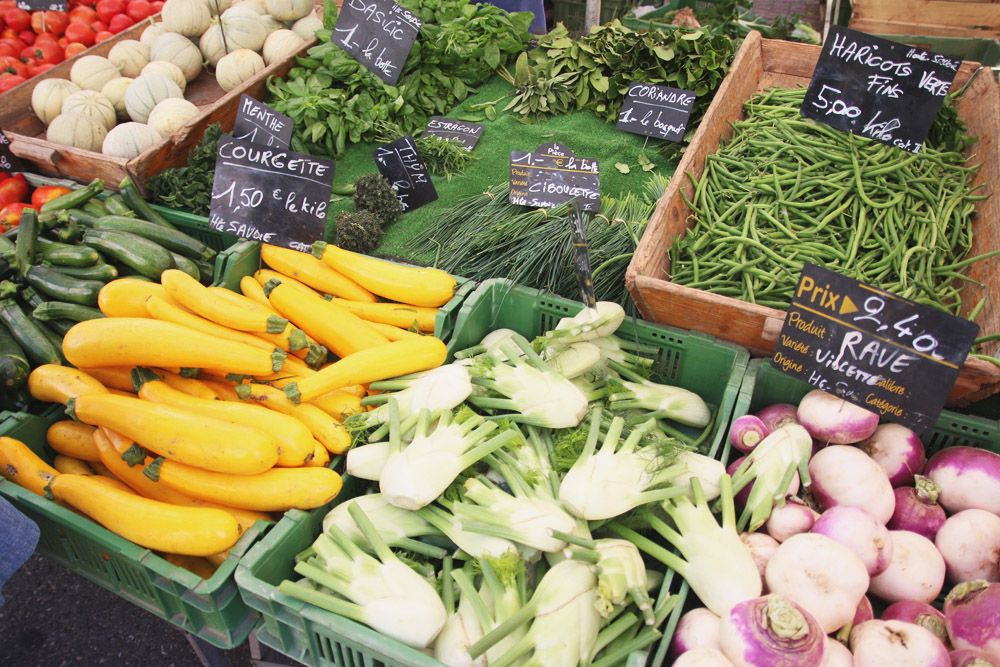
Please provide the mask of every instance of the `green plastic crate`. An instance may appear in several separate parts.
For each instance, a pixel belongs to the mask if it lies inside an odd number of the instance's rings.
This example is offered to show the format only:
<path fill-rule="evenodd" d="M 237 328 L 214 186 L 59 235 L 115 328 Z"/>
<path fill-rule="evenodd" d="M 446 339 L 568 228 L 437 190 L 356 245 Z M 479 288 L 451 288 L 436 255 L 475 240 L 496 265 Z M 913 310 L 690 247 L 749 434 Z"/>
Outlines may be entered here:
<path fill-rule="evenodd" d="M 242 643 L 257 623 L 259 617 L 241 598 L 234 578 L 237 563 L 272 524 L 259 521 L 247 530 L 232 549 L 228 557 L 209 579 L 204 579 L 115 534 L 87 518 L 38 496 L 16 484 L 0 478 L 0 494 L 39 526 L 40 537 L 36 551 L 57 563 L 178 627 L 220 648 L 232 648 Z M 0 435 L 21 440 L 50 465 L 55 454 L 45 443 L 45 434 L 49 425 L 65 417 L 62 406 L 56 405 L 41 415 L 8 412 L 0 415 Z"/>
<path fill-rule="evenodd" d="M 586 6 L 585 0 L 553 0 L 553 22 L 562 22 L 568 30 L 583 30 L 585 24 Z M 599 21 L 601 25 L 607 24 L 614 19 L 620 17 L 625 9 L 630 4 L 625 0 L 602 0 Z"/>
<path fill-rule="evenodd" d="M 733 418 L 754 412 L 771 403 L 788 403 L 797 404 L 802 397 L 815 387 L 775 369 L 766 359 L 753 359 L 748 366 L 733 413 Z M 1000 422 L 979 417 L 943 410 L 931 432 L 921 436 L 928 457 L 943 448 L 954 446 L 969 446 L 982 448 L 1000 454 Z M 729 448 L 728 439 L 722 461 L 726 462 Z"/>

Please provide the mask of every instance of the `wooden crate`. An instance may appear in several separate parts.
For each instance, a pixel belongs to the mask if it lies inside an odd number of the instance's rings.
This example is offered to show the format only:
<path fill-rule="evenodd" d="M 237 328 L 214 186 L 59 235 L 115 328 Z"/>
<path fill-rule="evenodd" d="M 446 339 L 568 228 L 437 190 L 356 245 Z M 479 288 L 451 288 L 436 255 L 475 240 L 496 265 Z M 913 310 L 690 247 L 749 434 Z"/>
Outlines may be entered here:
<path fill-rule="evenodd" d="M 1000 2 L 938 0 L 851 0 L 852 14 L 848 27 L 863 32 L 885 34 L 905 34 L 956 37 L 973 37 L 1000 39 Z"/>
<path fill-rule="evenodd" d="M 626 272 L 626 285 L 644 318 L 669 325 L 701 331 L 748 348 L 754 355 L 771 355 L 786 312 L 675 284 L 666 279 L 670 272 L 668 250 L 676 237 L 687 230 L 691 212 L 680 193 L 693 200 L 693 186 L 685 171 L 701 178 L 706 155 L 716 152 L 721 139 L 731 139 L 733 132 L 730 122 L 744 118 L 742 103 L 755 93 L 772 86 L 808 85 L 822 47 L 761 38 L 753 31 L 744 42 L 657 207 Z M 993 196 L 978 203 L 971 256 L 1000 248 L 1000 196 L 997 185 L 1000 181 L 1000 91 L 994 78 L 982 73 L 975 77 L 957 106 L 961 118 L 980 141 L 969 149 L 971 163 L 983 163 L 973 183 L 985 185 L 980 192 Z M 1000 332 L 1000 301 L 995 294 L 1000 285 L 1000 258 L 976 263 L 967 274 L 987 287 L 981 288 L 967 282 L 961 295 L 965 314 L 981 298 L 994 291 L 977 320 L 983 334 Z M 960 406 L 1000 392 L 1000 367 L 980 360 L 968 359 L 949 398 L 949 405 Z M 963 63 L 956 77 L 955 86 L 962 86 L 979 66 L 975 63 Z M 986 346 L 990 354 L 997 352 L 997 342 Z"/>
<path fill-rule="evenodd" d="M 31 112 L 31 93 L 38 82 L 52 78 L 70 79 L 70 69 L 81 55 L 97 55 L 106 57 L 113 46 L 123 40 L 138 39 L 149 22 L 144 21 L 90 48 L 80 55 L 66 61 L 0 95 L 0 126 L 11 142 L 11 149 L 14 154 L 33 165 L 32 171 L 54 177 L 69 178 L 86 184 L 97 177 L 104 180 L 106 187 L 114 189 L 126 176 L 130 177 L 145 194 L 145 184 L 149 177 L 165 169 L 185 165 L 189 153 L 200 141 L 205 129 L 210 125 L 220 121 L 224 132 L 230 132 L 233 126 L 240 94 L 263 100 L 266 90 L 265 84 L 268 77 L 284 77 L 296 63 L 295 55 L 303 55 L 316 41 L 315 37 L 306 40 L 298 50 L 273 63 L 232 91 L 226 92 L 217 84 L 213 73 L 205 69 L 186 86 L 185 97 L 199 108 L 200 113 L 183 126 L 137 157 L 128 160 L 45 141 L 46 126 Z"/>

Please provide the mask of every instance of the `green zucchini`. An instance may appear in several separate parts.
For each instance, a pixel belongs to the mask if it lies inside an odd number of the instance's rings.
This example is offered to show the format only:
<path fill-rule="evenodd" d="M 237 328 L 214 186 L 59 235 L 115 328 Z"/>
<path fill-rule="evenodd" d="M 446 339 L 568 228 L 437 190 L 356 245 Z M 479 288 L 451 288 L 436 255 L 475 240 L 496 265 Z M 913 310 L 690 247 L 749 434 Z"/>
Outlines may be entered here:
<path fill-rule="evenodd" d="M 20 291 L 20 298 L 22 303 L 26 306 L 29 311 L 33 310 L 48 300 L 42 296 L 31 286 L 25 286 Z"/>
<path fill-rule="evenodd" d="M 71 248 L 76 246 L 58 241 L 40 235 L 35 238 L 34 246 L 37 255 L 38 254 L 51 249 L 62 248 Z"/>
<path fill-rule="evenodd" d="M 130 177 L 126 177 L 119 183 L 119 194 L 127 205 L 136 213 L 137 217 L 160 226 L 172 229 L 177 229 L 174 225 L 168 221 L 147 203 L 140 193 Z"/>
<path fill-rule="evenodd" d="M 51 200 L 41 206 L 40 213 L 46 213 L 65 209 L 76 208 L 82 205 L 96 195 L 104 190 L 104 182 L 99 178 L 95 178 L 91 183 L 86 186 Z"/>
<path fill-rule="evenodd" d="M 15 243 L 14 239 L 6 234 L 0 234 L 0 255 L 3 255 L 15 252 Z"/>
<path fill-rule="evenodd" d="M 207 285 L 212 284 L 215 278 L 215 261 L 207 261 L 195 260 L 195 263 L 199 270 L 200 276 L 200 280 L 202 283 Z"/>
<path fill-rule="evenodd" d="M 138 235 L 155 242 L 171 251 L 192 259 L 198 259 L 209 260 L 215 256 L 215 251 L 199 241 L 178 230 L 165 227 L 149 221 L 117 216 L 105 216 L 96 220 L 92 228 L 96 229 L 124 231 Z"/>
<path fill-rule="evenodd" d="M 32 266 L 25 276 L 26 281 L 40 293 L 56 299 L 82 305 L 96 305 L 99 293 L 105 283 L 101 281 L 76 278 L 44 266 Z"/>
<path fill-rule="evenodd" d="M 85 211 L 96 217 L 98 217 L 110 214 L 109 210 L 107 208 L 100 200 L 94 198 L 85 202 L 80 208 Z"/>
<path fill-rule="evenodd" d="M 178 253 L 171 252 L 176 268 L 184 272 L 196 280 L 201 280 L 201 275 L 198 266 L 193 260 Z"/>
<path fill-rule="evenodd" d="M 72 220 L 66 222 L 57 230 L 56 235 L 61 242 L 72 243 L 78 243 L 82 238 L 84 227 L 78 223 Z"/>
<path fill-rule="evenodd" d="M 83 242 L 116 261 L 129 267 L 144 276 L 157 280 L 163 271 L 174 267 L 173 258 L 169 251 L 158 244 L 135 234 L 123 231 L 90 229 L 85 232 Z"/>
<path fill-rule="evenodd" d="M 28 359 L 36 365 L 49 364 L 61 364 L 61 354 L 58 346 L 53 343 L 35 320 L 27 316 L 13 298 L 0 299 L 0 319 L 27 355 Z"/>
<path fill-rule="evenodd" d="M 18 388 L 0 392 L 0 409 L 15 412 L 29 412 L 33 399 L 25 386 Z"/>
<path fill-rule="evenodd" d="M 26 354 L 6 326 L 0 325 L 0 385 L 6 388 L 14 388 L 24 385 L 30 373 L 31 368 Z"/>
<path fill-rule="evenodd" d="M 84 227 L 92 227 L 94 222 L 100 217 L 88 211 L 81 208 L 65 209 L 57 214 L 59 221 L 65 224 L 74 223 Z"/>
<path fill-rule="evenodd" d="M 57 301 L 48 301 L 33 309 L 32 316 L 39 320 L 48 321 L 59 319 L 69 319 L 77 322 L 106 317 L 99 309 L 72 303 Z"/>
<path fill-rule="evenodd" d="M 41 264 L 67 275 L 82 279 L 97 280 L 106 282 L 116 278 L 120 275 L 117 267 L 102 260 L 91 266 L 85 267 L 76 267 Z"/>
<path fill-rule="evenodd" d="M 104 199 L 103 202 L 105 206 L 108 210 L 110 215 L 114 215 L 123 216 L 135 219 L 136 215 L 134 211 L 126 204 L 120 195 L 112 194 Z"/>
<path fill-rule="evenodd" d="M 62 351 L 62 342 L 63 334 L 59 333 L 40 322 L 38 324 L 38 330 L 46 337 L 56 350 L 59 359 L 58 363 L 62 365 L 69 365 Z"/>
<path fill-rule="evenodd" d="M 38 237 L 39 226 L 37 219 L 37 212 L 31 208 L 25 208 L 22 213 L 15 245 L 16 260 L 18 274 L 23 278 L 34 261 L 36 252 L 36 241 Z"/>
<path fill-rule="evenodd" d="M 51 264 L 65 266 L 80 267 L 93 266 L 100 260 L 100 256 L 98 252 L 89 246 L 81 245 L 79 246 L 69 245 L 64 247 L 54 247 L 41 252 L 38 256 L 40 260 Z"/>
<path fill-rule="evenodd" d="M 56 319 L 56 320 L 41 321 L 41 328 L 48 329 L 61 337 L 65 336 L 66 334 L 77 322 L 73 320 L 65 319 Z"/>

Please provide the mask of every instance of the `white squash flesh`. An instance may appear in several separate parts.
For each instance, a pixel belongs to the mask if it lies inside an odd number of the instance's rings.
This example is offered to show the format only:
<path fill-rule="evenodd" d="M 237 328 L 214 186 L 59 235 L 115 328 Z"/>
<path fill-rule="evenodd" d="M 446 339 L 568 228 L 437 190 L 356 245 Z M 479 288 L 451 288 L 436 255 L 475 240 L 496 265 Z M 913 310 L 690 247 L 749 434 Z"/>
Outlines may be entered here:
<path fill-rule="evenodd" d="M 157 60 L 149 62 L 142 70 L 140 75 L 151 74 L 159 74 L 165 76 L 177 84 L 183 94 L 186 88 L 187 80 L 185 74 L 178 66 L 171 62 L 163 60 Z"/>
<path fill-rule="evenodd" d="M 166 61 L 172 63 L 181 69 L 187 81 L 191 81 L 197 77 L 202 70 L 202 57 L 197 45 L 187 38 L 177 33 L 166 33 L 156 38 L 150 52 L 150 61 Z"/>
<path fill-rule="evenodd" d="M 199 37 L 207 28 L 212 17 L 211 13 L 206 3 L 202 0 L 167 0 L 162 9 L 162 17 L 163 23 L 168 30 L 189 37 Z"/>
<path fill-rule="evenodd" d="M 107 134 L 107 130 L 104 125 L 90 117 L 79 114 L 60 114 L 54 118 L 48 127 L 46 134 L 46 141 L 92 151 L 100 151 L 103 142 Z"/>
<path fill-rule="evenodd" d="M 78 85 L 66 79 L 53 78 L 41 81 L 33 88 L 31 99 L 31 106 L 35 114 L 46 126 L 57 116 L 61 113 L 63 101 L 72 94 L 82 90 Z"/>
<path fill-rule="evenodd" d="M 165 76 L 157 74 L 148 74 L 136 78 L 129 86 L 125 94 L 125 105 L 130 118 L 134 121 L 145 124 L 150 113 L 157 103 L 168 98 L 179 98 L 183 96 L 178 86 Z"/>
<path fill-rule="evenodd" d="M 216 69 L 216 79 L 222 89 L 229 92 L 265 68 L 265 64 L 261 56 L 255 52 L 248 49 L 241 49 L 222 57 Z"/>
<path fill-rule="evenodd" d="M 137 40 L 123 40 L 113 46 L 108 55 L 108 60 L 118 68 L 121 76 L 132 78 L 138 77 L 143 68 L 149 62 L 150 48 Z"/>
<path fill-rule="evenodd" d="M 263 58 L 266 65 L 270 65 L 279 60 L 286 55 L 295 51 L 299 48 L 304 41 L 300 36 L 291 30 L 287 29 L 281 29 L 269 35 L 263 46 Z"/>
<path fill-rule="evenodd" d="M 265 6 L 269 14 L 282 21 L 295 21 L 308 15 L 312 12 L 314 5 L 313 0 L 265 0 Z"/>
<path fill-rule="evenodd" d="M 150 113 L 147 122 L 148 126 L 164 137 L 169 135 L 200 113 L 198 109 L 192 102 L 179 98 L 169 98 L 159 102 Z"/>
<path fill-rule="evenodd" d="M 70 80 L 82 89 L 99 91 L 110 80 L 121 76 L 117 67 L 106 58 L 94 55 L 87 55 L 79 58 L 71 67 Z"/>
<path fill-rule="evenodd" d="M 315 32 L 323 28 L 322 20 L 313 15 L 309 15 L 296 21 L 293 25 L 291 29 L 305 40 L 315 36 Z"/>
<path fill-rule="evenodd" d="M 136 157 L 161 141 L 162 137 L 154 129 L 143 123 L 129 122 L 119 125 L 109 132 L 103 141 L 101 151 L 106 155 L 128 159 Z"/>
<path fill-rule="evenodd" d="M 100 123 L 109 131 L 116 123 L 116 113 L 113 103 L 101 93 L 93 90 L 83 90 L 72 94 L 64 100 L 61 110 L 61 114 L 72 114 L 77 113 L 87 116 Z"/>
<path fill-rule="evenodd" d="M 119 77 L 108 82 L 101 90 L 101 94 L 105 96 L 112 104 L 115 110 L 117 119 L 121 121 L 127 121 L 129 118 L 125 104 L 124 97 L 127 89 L 134 79 L 126 77 Z"/>

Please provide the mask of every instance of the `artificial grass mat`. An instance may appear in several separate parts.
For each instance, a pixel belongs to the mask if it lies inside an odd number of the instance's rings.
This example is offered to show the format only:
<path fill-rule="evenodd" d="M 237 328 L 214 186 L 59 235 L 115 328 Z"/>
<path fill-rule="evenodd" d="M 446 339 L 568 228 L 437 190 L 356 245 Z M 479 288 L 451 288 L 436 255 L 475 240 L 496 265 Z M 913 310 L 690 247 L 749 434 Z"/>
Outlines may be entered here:
<path fill-rule="evenodd" d="M 457 204 L 462 198 L 483 192 L 509 178 L 510 150 L 534 150 L 542 144 L 555 141 L 568 147 L 579 157 L 599 160 L 601 195 L 616 196 L 629 190 L 640 191 L 651 174 L 638 167 L 638 155 L 643 152 L 656 166 L 655 171 L 669 177 L 677 165 L 656 153 L 664 142 L 621 131 L 589 111 L 548 117 L 530 124 L 521 123 L 516 115 L 502 111 L 513 93 L 513 87 L 498 74 L 481 87 L 477 93 L 466 100 L 465 104 L 483 103 L 503 98 L 495 106 L 498 114 L 495 121 L 479 120 L 486 126 L 474 150 L 479 159 L 467 168 L 464 174 L 453 177 L 450 183 L 445 177 L 431 176 L 439 198 L 431 203 L 403 214 L 398 221 L 389 227 L 375 254 L 399 258 L 425 264 L 434 264 L 434 253 L 417 253 L 412 239 L 434 223 L 439 214 Z M 378 143 L 363 143 L 350 146 L 336 164 L 335 185 L 351 183 L 363 174 L 377 171 L 372 155 Z M 326 240 L 333 241 L 336 216 L 342 211 L 354 209 L 349 196 L 332 202 L 327 214 Z M 456 119 L 468 114 L 461 105 L 445 116 Z M 615 166 L 619 161 L 631 166 L 630 173 L 622 174 Z"/>

